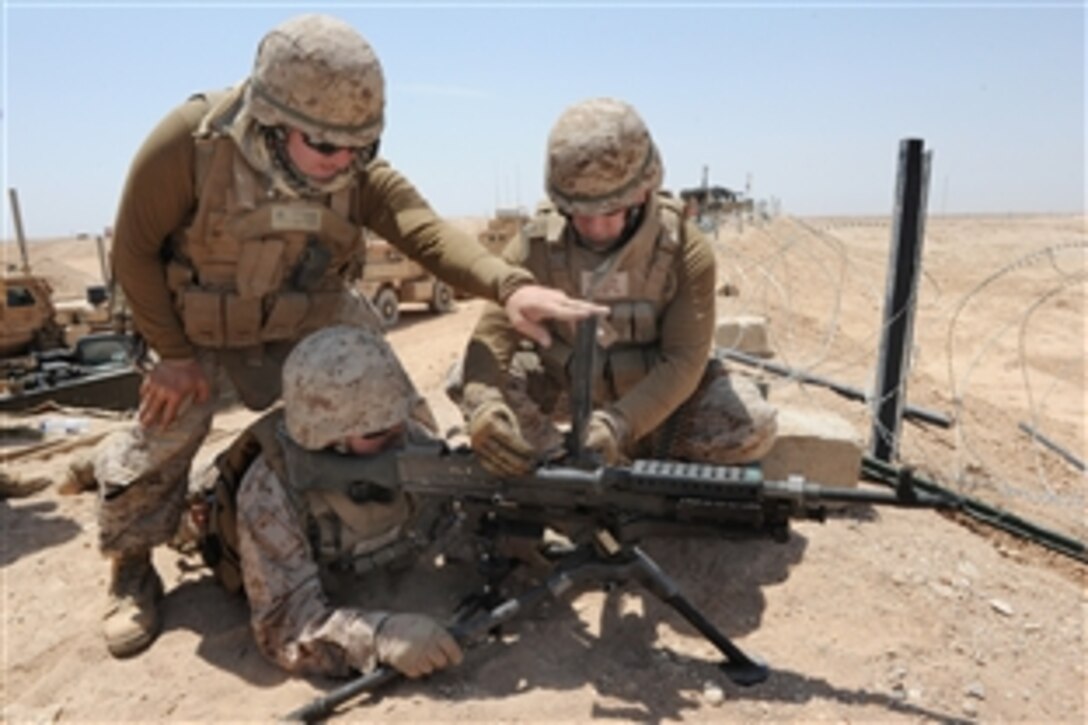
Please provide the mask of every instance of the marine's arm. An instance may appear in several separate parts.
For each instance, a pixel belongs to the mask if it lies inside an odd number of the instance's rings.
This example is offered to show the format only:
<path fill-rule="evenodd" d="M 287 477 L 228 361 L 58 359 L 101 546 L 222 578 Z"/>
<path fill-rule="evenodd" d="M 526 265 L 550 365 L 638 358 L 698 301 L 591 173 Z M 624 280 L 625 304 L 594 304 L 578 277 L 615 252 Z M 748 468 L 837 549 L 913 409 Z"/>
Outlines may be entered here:
<path fill-rule="evenodd" d="M 470 294 L 503 303 L 517 288 L 534 283 L 533 275 L 523 269 L 517 268 L 490 252 L 475 239 L 439 217 L 413 185 L 384 161 L 378 160 L 367 168 L 360 196 L 360 218 L 366 226 L 406 253 L 444 281 Z"/>
<path fill-rule="evenodd" d="M 194 157 L 193 132 L 207 108 L 206 100 L 190 100 L 172 111 L 155 128 L 138 151 L 127 176 L 115 224 L 112 256 L 114 271 L 130 305 L 135 324 L 153 349 L 165 359 L 193 358 L 194 352 L 186 337 L 167 287 L 161 249 L 167 237 L 183 223 L 195 204 L 193 171 Z"/>
<path fill-rule="evenodd" d="M 329 604 L 320 584 L 318 568 L 308 541 L 283 485 L 262 458 L 258 458 L 243 477 L 237 500 L 239 545 L 244 585 L 251 610 L 251 627 L 261 652 L 289 672 L 347 676 L 354 670 L 369 671 L 377 665 L 376 630 L 387 614 L 350 608 L 335 608 Z"/>
<path fill-rule="evenodd" d="M 573 299 L 560 291 L 538 285 L 530 272 L 494 255 L 475 239 L 438 217 L 416 189 L 402 176 L 380 160 L 368 166 L 360 196 L 359 217 L 365 225 L 418 261 L 442 280 L 470 294 L 502 304 L 516 331 L 546 346 L 551 343 L 551 337 L 542 322 L 549 319 L 576 321 L 593 314 L 605 314 L 606 309 L 585 301 Z"/>
<path fill-rule="evenodd" d="M 492 302 L 485 305 L 471 336 L 465 353 L 464 368 L 465 404 L 461 407 L 467 412 L 490 400 L 502 400 L 502 388 L 512 358 L 519 346 L 520 337 L 502 306 Z M 529 241 L 521 234 L 517 234 L 507 245 L 502 253 L 502 259 L 512 265 L 532 271 L 529 258 Z"/>
<path fill-rule="evenodd" d="M 686 222 L 685 242 L 678 265 L 678 291 L 666 309 L 660 324 L 661 336 L 658 357 L 652 371 L 613 406 L 622 417 L 630 440 L 636 440 L 654 430 L 694 392 L 703 374 L 712 344 L 715 320 L 714 292 L 716 280 L 716 267 L 712 248 L 693 223 Z"/>

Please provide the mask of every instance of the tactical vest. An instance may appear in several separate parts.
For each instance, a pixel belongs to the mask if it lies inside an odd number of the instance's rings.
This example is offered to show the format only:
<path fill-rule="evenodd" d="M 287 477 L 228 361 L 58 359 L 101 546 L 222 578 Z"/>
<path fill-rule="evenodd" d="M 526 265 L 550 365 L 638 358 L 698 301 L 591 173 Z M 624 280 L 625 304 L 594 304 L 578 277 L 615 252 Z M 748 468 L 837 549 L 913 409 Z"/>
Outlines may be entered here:
<path fill-rule="evenodd" d="M 539 261 L 532 267 L 542 282 L 560 289 L 573 297 L 590 300 L 611 308 L 600 341 L 605 353 L 598 359 L 597 404 L 611 402 L 621 397 L 645 377 L 656 363 L 661 334 L 660 321 L 665 309 L 676 293 L 679 255 L 683 242 L 683 208 L 670 197 L 658 195 L 651 198 L 641 225 L 623 248 L 603 261 L 597 269 L 586 268 L 579 260 L 588 260 L 588 255 L 577 248 L 573 229 L 567 230 L 568 220 L 551 205 L 543 204 L 525 230 L 530 243 L 530 259 Z M 573 347 L 573 332 L 564 326 L 556 326 L 552 332 Z"/>
<path fill-rule="evenodd" d="M 287 446 L 292 445 L 283 428 L 282 407 L 265 414 L 243 431 L 227 449 L 217 456 L 214 464 L 218 474 L 210 490 L 201 493 L 209 505 L 208 526 L 200 541 L 201 556 L 223 586 L 232 593 L 241 591 L 242 583 L 237 524 L 237 496 L 243 477 L 259 455 L 284 486 L 299 518 L 318 564 L 329 571 L 362 573 L 408 560 L 420 550 L 425 542 L 406 533 L 406 523 L 412 522 L 412 530 L 429 533 L 435 522 L 420 515 L 414 500 L 402 493 L 384 489 L 362 492 L 353 489 L 350 481 L 333 479 L 325 489 L 300 491 L 293 487 Z M 323 458 L 335 454 L 302 452 L 310 474 L 321 475 Z M 296 447 L 293 453 L 297 458 L 301 451 Z M 343 467 L 329 466 L 330 471 Z"/>
<path fill-rule="evenodd" d="M 195 136 L 196 149 L 194 186 L 198 205 L 186 223 L 171 236 L 167 281 L 189 340 L 197 345 L 215 349 L 252 347 L 268 342 L 296 340 L 330 322 L 338 310 L 345 281 L 360 277 L 365 258 L 365 244 L 360 225 L 352 221 L 350 213 L 358 188 L 357 184 L 321 199 L 291 199 L 276 193 L 268 180 L 249 165 L 225 130 L 240 108 L 241 94 L 217 98 Z"/>

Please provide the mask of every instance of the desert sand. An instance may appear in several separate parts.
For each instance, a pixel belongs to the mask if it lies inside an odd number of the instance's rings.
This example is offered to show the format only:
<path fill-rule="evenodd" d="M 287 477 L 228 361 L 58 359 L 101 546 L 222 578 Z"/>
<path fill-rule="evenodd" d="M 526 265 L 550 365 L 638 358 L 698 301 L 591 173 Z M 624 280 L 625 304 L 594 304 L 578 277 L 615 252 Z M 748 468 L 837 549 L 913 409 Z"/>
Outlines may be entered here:
<path fill-rule="evenodd" d="M 588 592 L 522 618 L 499 640 L 472 650 L 461 668 L 351 703 L 336 719 L 413 722 L 620 721 L 1085 722 L 1085 565 L 1035 544 L 959 518 L 925 511 L 860 508 L 824 523 L 800 522 L 789 541 L 649 541 L 647 547 L 715 624 L 773 668 L 769 681 L 752 688 L 738 688 L 717 671 L 713 649 L 666 607 L 634 587 Z M 953 416 L 950 430 L 914 421 L 903 424 L 899 457 L 941 483 L 1085 542 L 1084 473 L 1024 435 L 1017 424 L 1025 420 L 1084 459 L 1086 225 L 1081 216 L 930 217 L 907 394 L 910 403 Z M 245 602 L 221 591 L 198 561 L 163 547 L 155 556 L 167 585 L 162 636 L 146 653 L 124 662 L 109 658 L 98 630 L 108 571 L 97 551 L 94 494 L 63 495 L 58 485 L 71 461 L 86 456 L 96 435 L 124 422 L 68 410 L 89 426 L 80 434 L 50 433 L 54 448 L 0 443 L 6 474 L 47 477 L 55 483 L 31 496 L 0 501 L 0 567 L 3 615 L 0 696 L 5 721 L 270 721 L 337 685 L 330 680 L 289 678 L 261 658 L 247 627 Z M 879 341 L 890 228 L 888 218 L 781 218 L 758 224 L 727 224 L 710 236 L 720 257 L 719 275 L 741 294 L 719 299 L 719 315 L 766 315 L 777 362 L 863 389 L 871 385 Z M 470 300 L 443 317 L 406 309 L 390 338 L 446 429 L 460 422 L 442 393 L 443 377 L 466 340 L 483 303 Z M 93 240 L 56 240 L 32 244 L 33 266 L 68 296 L 99 280 Z M 866 407 L 816 386 L 767 377 L 773 403 L 836 412 L 867 442 L 871 425 Z M 252 416 L 236 409 L 221 416 L 198 462 L 207 462 Z M 55 414 L 2 418 L 4 425 L 35 424 Z"/>

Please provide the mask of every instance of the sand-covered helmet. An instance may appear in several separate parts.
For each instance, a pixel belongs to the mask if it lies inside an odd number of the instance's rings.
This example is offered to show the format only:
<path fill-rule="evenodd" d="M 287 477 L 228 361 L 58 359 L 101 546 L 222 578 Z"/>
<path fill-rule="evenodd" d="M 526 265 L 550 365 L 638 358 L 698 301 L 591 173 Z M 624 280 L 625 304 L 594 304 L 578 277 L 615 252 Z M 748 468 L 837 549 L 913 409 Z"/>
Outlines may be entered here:
<path fill-rule="evenodd" d="M 647 191 L 657 190 L 662 183 L 663 169 L 658 151 L 644 122 L 633 107 L 619 100 L 608 98 L 595 98 L 573 105 L 562 113 L 549 134 L 545 177 L 547 193 L 557 208 L 565 214 L 594 215 L 610 213 L 642 201 Z"/>
<path fill-rule="evenodd" d="M 265 126 L 289 126 L 299 129 L 315 142 L 345 147 L 363 148 L 378 142 L 384 123 L 384 77 L 380 63 L 369 43 L 348 24 L 329 15 L 307 14 L 287 20 L 267 33 L 260 43 L 246 93 L 245 102 L 252 117 Z"/>
<path fill-rule="evenodd" d="M 414 389 L 389 343 L 377 331 L 345 325 L 322 328 L 300 341 L 285 361 L 283 372 L 283 397 L 287 432 L 297 444 L 311 450 L 323 449 L 350 436 L 376 433 L 406 422 L 416 398 Z"/>

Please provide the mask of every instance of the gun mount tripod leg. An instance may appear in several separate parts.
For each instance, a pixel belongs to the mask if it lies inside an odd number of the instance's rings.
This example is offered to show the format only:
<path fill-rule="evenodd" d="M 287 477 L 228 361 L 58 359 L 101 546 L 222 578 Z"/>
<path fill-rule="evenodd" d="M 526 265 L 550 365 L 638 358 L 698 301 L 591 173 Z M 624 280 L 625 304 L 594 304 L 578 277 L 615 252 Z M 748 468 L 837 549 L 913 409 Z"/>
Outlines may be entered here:
<path fill-rule="evenodd" d="M 677 585 L 650 556 L 636 545 L 629 548 L 637 579 L 649 591 L 671 607 L 693 626 L 726 657 L 719 667 L 731 681 L 740 686 L 751 686 L 765 681 L 770 674 L 766 664 L 742 651 L 712 623 L 686 598 Z"/>

